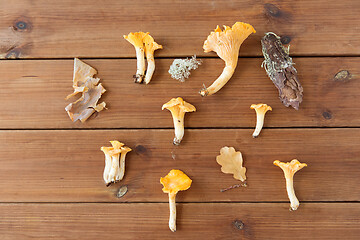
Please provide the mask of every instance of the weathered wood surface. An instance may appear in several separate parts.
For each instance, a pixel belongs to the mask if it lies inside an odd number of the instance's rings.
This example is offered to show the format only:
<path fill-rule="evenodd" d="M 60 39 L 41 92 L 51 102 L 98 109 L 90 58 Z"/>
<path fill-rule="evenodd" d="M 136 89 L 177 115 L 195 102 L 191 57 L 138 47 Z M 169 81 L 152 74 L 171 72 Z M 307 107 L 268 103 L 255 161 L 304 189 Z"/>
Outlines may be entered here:
<path fill-rule="evenodd" d="M 181 169 L 193 179 L 192 187 L 187 191 L 179 193 L 177 198 L 179 202 L 248 201 L 254 202 L 288 201 L 285 186 L 285 181 L 282 170 L 271 163 L 275 160 L 290 161 L 295 157 L 309 166 L 296 173 L 294 180 L 296 193 L 300 201 L 360 201 L 360 190 L 358 186 L 360 171 L 358 167 L 360 152 L 360 129 L 264 129 L 259 138 L 253 139 L 249 128 L 239 130 L 186 130 L 184 139 L 180 147 L 172 146 L 173 130 L 86 130 L 0 131 L 0 154 L 1 158 L 0 181 L 0 202 L 168 202 L 168 197 L 161 190 L 160 177 L 164 176 L 172 169 Z M 123 181 L 107 188 L 102 179 L 104 164 L 104 154 L 100 151 L 100 147 L 109 145 L 108 140 L 118 139 L 134 150 L 127 155 L 125 177 Z M 235 189 L 222 193 L 218 190 L 240 183 L 229 174 L 223 174 L 215 160 L 222 146 L 233 146 L 242 152 L 244 157 L 244 165 L 247 169 L 248 187 Z M 114 196 L 121 185 L 128 185 L 128 192 L 122 199 Z"/>
<path fill-rule="evenodd" d="M 98 70 L 101 81 L 107 90 L 102 99 L 106 102 L 109 109 L 99 113 L 95 119 L 91 118 L 84 124 L 71 122 L 64 109 L 70 101 L 63 100 L 72 90 L 72 82 L 73 60 L 32 60 L 2 61 L 0 65 L 0 72 L 2 112 L 0 116 L 0 128 L 22 129 L 27 128 L 168 128 L 173 126 L 171 115 L 167 110 L 161 111 L 162 104 L 174 97 L 181 96 L 187 101 L 196 106 L 198 112 L 186 114 L 185 126 L 195 128 L 202 127 L 255 127 L 255 111 L 249 108 L 251 104 L 263 102 L 273 107 L 273 111 L 268 113 L 265 122 L 265 127 L 344 126 L 360 126 L 360 107 L 355 104 L 360 102 L 359 58 L 295 58 L 296 67 L 299 73 L 299 78 L 304 88 L 304 99 L 299 111 L 283 106 L 278 98 L 277 90 L 260 65 L 263 59 L 240 59 L 235 75 L 222 90 L 213 96 L 203 98 L 197 93 L 203 84 L 210 85 L 222 71 L 224 63 L 221 59 L 203 59 L 203 65 L 193 72 L 191 76 L 185 83 L 181 83 L 171 78 L 167 71 L 173 60 L 167 59 L 157 59 L 155 74 L 152 81 L 149 85 L 133 84 L 132 77 L 136 69 L 136 59 L 106 60 L 84 60 Z M 350 76 L 343 78 L 334 78 L 340 70 L 348 71 Z"/>
<path fill-rule="evenodd" d="M 170 1 L 166 0 L 100 1 L 58 1 L 0 0 L 0 59 L 20 58 L 24 60 L 0 60 L 0 101 L 2 105 L 0 119 L 0 239 L 262 239 L 358 239 L 360 235 L 360 169 L 360 110 L 359 106 L 360 72 L 359 0 L 281 1 L 240 0 L 236 1 Z M 262 61 L 260 39 L 268 30 L 277 33 L 285 44 L 289 43 L 304 91 L 304 99 L 299 111 L 285 107 L 279 102 L 277 90 L 260 66 Z M 207 87 L 219 76 L 225 63 L 213 53 L 203 53 L 202 45 L 209 33 L 218 25 L 232 25 L 236 20 L 251 23 L 257 31 L 246 40 L 241 48 L 239 63 L 233 78 L 222 90 L 213 96 L 201 98 L 198 92 L 204 82 Z M 69 102 L 63 99 L 72 91 L 73 57 L 79 57 L 97 69 L 107 91 L 102 99 L 107 102 L 109 109 L 91 117 L 85 124 L 71 122 L 64 109 Z M 156 69 L 152 82 L 148 86 L 133 84 L 132 77 L 136 70 L 135 49 L 121 36 L 132 31 L 149 31 L 156 41 L 164 46 L 163 50 L 156 51 Z M 107 188 L 102 179 L 104 156 L 99 148 L 114 139 L 121 140 L 134 150 L 127 155 L 125 179 Z M 160 177 L 166 175 L 170 169 L 181 169 L 193 179 L 192 188 L 178 194 L 178 231 L 172 234 L 168 228 L 168 197 L 161 190 Z M 218 190 L 239 183 L 231 175 L 223 174 L 215 160 L 222 146 L 233 146 L 243 153 L 249 187 L 235 189 L 222 193 Z M 168 111 L 161 111 L 161 105 L 177 95 L 195 105 L 198 112 L 187 114 L 185 136 L 181 146 L 172 146 L 173 133 L 171 116 Z M 297 212 L 290 212 L 283 172 L 272 164 L 273 160 L 289 161 L 295 157 L 309 165 L 296 174 L 294 180 L 295 190 L 301 204 Z M 188 57 L 195 54 L 204 61 L 185 84 L 172 79 L 167 71 L 175 57 Z M 255 124 L 255 112 L 248 107 L 252 104 L 261 102 L 271 105 L 274 110 L 266 115 L 265 126 L 259 138 L 253 139 L 251 135 Z M 128 193 L 120 199 L 115 195 L 121 185 L 128 185 Z M 236 229 L 242 224 L 244 229 Z"/>
<path fill-rule="evenodd" d="M 201 56 L 215 56 L 215 54 L 205 54 L 202 49 L 203 42 L 211 31 L 218 25 L 231 25 L 237 21 L 250 22 L 258 32 L 245 41 L 240 54 L 246 56 L 261 55 L 260 40 L 265 32 L 272 31 L 283 37 L 283 41 L 292 45 L 291 53 L 297 55 L 360 55 L 359 16 L 360 2 L 352 0 L 288 1 L 255 1 L 251 0 L 233 1 L 210 1 L 206 0 L 196 1 L 189 0 L 181 1 L 155 0 L 147 3 L 142 0 L 124 1 L 73 0 L 53 1 L 42 0 L 34 1 L 13 1 L 1 0 L 0 4 L 1 8 L 0 21 L 0 57 L 5 58 L 60 58 L 83 57 L 135 57 L 135 52 L 132 46 L 121 37 L 132 31 L 148 31 L 153 35 L 156 41 L 164 46 L 163 50 L 157 51 L 157 56 L 190 56 L 194 54 Z"/>
<path fill-rule="evenodd" d="M 286 240 L 291 239 L 344 239 L 358 239 L 360 232 L 360 211 L 359 204 L 327 203 L 313 203 L 303 204 L 300 209 L 295 212 L 289 212 L 287 203 L 256 203 L 240 203 L 177 204 L 178 213 L 177 224 L 178 232 L 172 233 L 168 228 L 168 203 L 154 204 L 140 204 L 0 204 L 0 232 L 3 240 L 24 239 L 96 239 L 102 238 L 111 239 L 252 239 Z M 244 227 L 239 230 L 235 225 Z"/>

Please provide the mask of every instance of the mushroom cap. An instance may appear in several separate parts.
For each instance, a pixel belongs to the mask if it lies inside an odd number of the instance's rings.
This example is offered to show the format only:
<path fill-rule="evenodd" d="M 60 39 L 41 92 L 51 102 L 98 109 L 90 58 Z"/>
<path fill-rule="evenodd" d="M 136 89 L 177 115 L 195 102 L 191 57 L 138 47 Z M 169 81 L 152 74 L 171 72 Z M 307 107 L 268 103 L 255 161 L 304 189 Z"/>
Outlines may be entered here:
<path fill-rule="evenodd" d="M 141 32 L 131 32 L 127 35 L 123 35 L 123 37 L 135 47 L 142 47 L 144 46 L 144 42 L 143 40 L 149 33 L 148 31 L 147 33 Z"/>
<path fill-rule="evenodd" d="M 121 147 L 121 149 L 120 149 L 122 153 L 126 153 L 132 151 L 132 149 L 128 147 L 124 146 L 126 147 Z"/>
<path fill-rule="evenodd" d="M 152 54 L 155 50 L 164 48 L 159 44 L 154 41 L 153 37 L 148 34 L 143 38 L 143 42 L 145 45 L 145 50 L 146 54 Z"/>
<path fill-rule="evenodd" d="M 120 149 L 123 145 L 124 147 L 124 143 L 122 143 L 116 140 L 112 140 L 114 141 L 110 141 L 110 142 L 114 149 Z"/>
<path fill-rule="evenodd" d="M 270 110 L 271 112 L 272 110 L 271 106 L 270 106 L 266 104 L 260 103 L 258 104 L 252 104 L 250 107 L 251 109 L 255 109 L 257 112 L 258 110 L 266 112 Z"/>
<path fill-rule="evenodd" d="M 176 170 L 172 169 L 165 177 L 160 177 L 160 183 L 164 186 L 161 190 L 165 193 L 177 194 L 178 190 L 179 191 L 187 190 L 191 185 L 192 181 L 186 174 L 179 170 Z"/>
<path fill-rule="evenodd" d="M 292 176 L 298 171 L 304 167 L 308 166 L 307 165 L 306 163 L 301 163 L 296 159 L 294 159 L 290 162 L 282 162 L 278 160 L 276 160 L 272 163 L 275 165 L 281 168 L 284 172 L 285 176 Z"/>
<path fill-rule="evenodd" d="M 212 51 L 216 52 L 218 56 L 222 59 L 228 64 L 229 64 L 233 61 L 237 60 L 239 52 L 240 47 L 244 40 L 252 33 L 256 32 L 254 28 L 249 24 L 241 22 L 236 22 L 231 28 L 228 26 L 224 26 L 223 32 L 218 25 L 214 32 L 211 32 L 203 46 L 204 52 L 208 52 Z"/>
<path fill-rule="evenodd" d="M 176 98 L 172 98 L 169 102 L 165 103 L 162 107 L 162 110 L 167 109 L 174 107 L 178 107 L 180 109 L 184 112 L 192 112 L 196 111 L 196 107 L 191 104 L 186 102 L 180 97 Z"/>
<path fill-rule="evenodd" d="M 117 154 L 121 153 L 122 149 L 126 148 L 128 147 L 121 147 L 125 145 L 124 144 L 116 140 L 113 141 L 110 141 L 110 142 L 112 146 L 113 147 L 101 147 L 101 151 L 102 151 L 106 154 L 108 154 L 112 156 Z"/>

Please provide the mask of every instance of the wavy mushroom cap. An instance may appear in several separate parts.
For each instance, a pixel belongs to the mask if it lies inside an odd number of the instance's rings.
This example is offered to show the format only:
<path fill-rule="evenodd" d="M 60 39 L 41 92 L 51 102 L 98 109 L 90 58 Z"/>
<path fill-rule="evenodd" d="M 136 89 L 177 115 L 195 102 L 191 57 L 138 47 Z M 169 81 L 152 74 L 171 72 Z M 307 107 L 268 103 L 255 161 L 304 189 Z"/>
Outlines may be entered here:
<path fill-rule="evenodd" d="M 132 151 L 132 149 L 128 147 L 124 146 L 126 147 L 121 147 L 121 149 L 120 149 L 122 153 L 126 153 Z"/>
<path fill-rule="evenodd" d="M 180 97 L 176 98 L 172 98 L 169 102 L 165 103 L 162 107 L 162 110 L 167 109 L 169 109 L 173 107 L 177 107 L 183 111 L 186 112 L 192 112 L 196 111 L 196 107 L 191 104 L 186 102 Z"/>
<path fill-rule="evenodd" d="M 148 31 L 147 33 L 141 32 L 132 32 L 127 35 L 123 35 L 123 37 L 135 47 L 143 47 L 144 45 L 144 40 L 143 40 L 149 33 Z"/>
<path fill-rule="evenodd" d="M 154 41 L 153 37 L 148 34 L 143 38 L 143 42 L 145 45 L 145 50 L 146 54 L 152 54 L 155 50 L 164 48 L 159 44 Z"/>
<path fill-rule="evenodd" d="M 208 52 L 212 51 L 216 52 L 219 57 L 224 60 L 227 64 L 231 64 L 231 62 L 238 58 L 239 50 L 241 45 L 246 38 L 252 33 L 256 32 L 254 28 L 249 24 L 241 22 L 236 22 L 231 28 L 228 26 L 224 26 L 223 32 L 218 25 L 214 32 L 211 32 L 203 46 L 204 52 Z"/>
<path fill-rule="evenodd" d="M 272 163 L 275 165 L 281 168 L 284 172 L 285 176 L 292 176 L 298 171 L 304 167 L 308 166 L 307 165 L 306 163 L 301 163 L 296 159 L 294 159 L 290 162 L 282 162 L 278 160 L 276 160 Z"/>
<path fill-rule="evenodd" d="M 124 147 L 124 143 L 122 143 L 116 140 L 112 140 L 114 141 L 110 141 L 110 142 L 114 149 L 120 149 L 123 145 Z"/>
<path fill-rule="evenodd" d="M 112 141 L 110 141 L 110 142 L 112 146 L 113 147 L 101 147 L 101 152 L 102 150 L 105 154 L 114 155 L 119 154 L 123 148 L 122 146 L 124 146 L 124 144 L 116 140 Z M 126 147 L 125 147 L 124 148 L 128 148 Z"/>
<path fill-rule="evenodd" d="M 101 147 L 101 151 L 105 152 L 104 153 L 104 154 L 112 156 L 116 155 L 121 153 L 121 149 L 115 149 L 112 147 Z"/>
<path fill-rule="evenodd" d="M 259 104 L 253 104 L 249 107 L 252 109 L 253 109 L 257 111 L 261 111 L 265 113 L 270 110 L 271 112 L 272 110 L 272 109 L 269 105 L 261 103 Z"/>
<path fill-rule="evenodd" d="M 187 190 L 191 185 L 192 181 L 186 174 L 179 170 L 172 170 L 164 177 L 160 177 L 160 182 L 163 186 L 162 190 L 164 193 L 168 193 L 175 194 L 179 191 Z"/>

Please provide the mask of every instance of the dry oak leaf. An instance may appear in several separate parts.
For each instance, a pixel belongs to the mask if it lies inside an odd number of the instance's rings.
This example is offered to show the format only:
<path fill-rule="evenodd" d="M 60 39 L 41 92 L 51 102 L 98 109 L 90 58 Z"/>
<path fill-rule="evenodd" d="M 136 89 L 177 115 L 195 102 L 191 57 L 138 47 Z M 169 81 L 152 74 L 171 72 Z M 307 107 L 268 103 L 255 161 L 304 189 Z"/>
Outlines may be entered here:
<path fill-rule="evenodd" d="M 242 154 L 239 150 L 237 153 L 233 147 L 223 147 L 220 151 L 220 156 L 219 154 L 216 158 L 217 163 L 222 166 L 221 171 L 226 174 L 233 174 L 234 178 L 244 182 L 246 179 L 246 168 L 242 166 L 243 162 Z"/>

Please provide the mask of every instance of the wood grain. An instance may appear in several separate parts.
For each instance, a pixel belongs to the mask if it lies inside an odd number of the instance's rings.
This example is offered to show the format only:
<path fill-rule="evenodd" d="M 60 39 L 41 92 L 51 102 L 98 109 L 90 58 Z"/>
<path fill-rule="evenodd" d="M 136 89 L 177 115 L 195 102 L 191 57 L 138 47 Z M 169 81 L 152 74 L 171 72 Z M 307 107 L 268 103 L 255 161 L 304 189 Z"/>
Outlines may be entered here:
<path fill-rule="evenodd" d="M 179 193 L 177 198 L 179 202 L 248 201 L 253 202 L 288 201 L 285 186 L 285 181 L 282 170 L 271 163 L 275 160 L 289 161 L 295 158 L 309 165 L 295 175 L 294 181 L 296 193 L 300 201 L 360 201 L 360 190 L 357 186 L 360 175 L 358 166 L 360 153 L 360 129 L 265 129 L 257 139 L 251 138 L 252 130 L 186 130 L 184 139 L 180 147 L 172 146 L 173 130 L 86 130 L 0 131 L 0 184 L 0 202 L 168 202 L 168 197 L 161 190 L 160 177 L 164 176 L 172 169 L 182 169 L 194 182 L 189 190 Z M 104 183 L 102 177 L 104 166 L 104 154 L 100 151 L 100 147 L 109 145 L 108 140 L 118 139 L 134 150 L 127 155 L 125 177 L 123 181 L 107 188 Z M 236 189 L 222 193 L 218 190 L 240 183 L 230 175 L 221 173 L 220 167 L 215 160 L 222 146 L 232 146 L 243 153 L 244 165 L 247 169 L 248 187 Z M 128 192 L 122 199 L 114 196 L 121 185 L 128 185 Z"/>
<path fill-rule="evenodd" d="M 242 0 L 238 1 L 210 1 L 206 0 L 194 1 L 189 0 L 181 1 L 154 0 L 145 4 L 142 0 L 124 1 L 71 0 L 55 1 L 48 1 L 44 0 L 32 1 L 23 0 L 8 4 L 6 0 L 0 1 L 2 14 L 0 14 L 0 57 L 5 58 L 60 58 L 83 57 L 135 57 L 135 52 L 132 46 L 121 37 L 129 32 L 140 31 L 150 32 L 158 43 L 163 45 L 164 49 L 156 52 L 157 56 L 190 56 L 196 54 L 200 56 L 215 56 L 215 54 L 205 54 L 202 49 L 203 42 L 212 30 L 218 25 L 231 25 L 238 21 L 250 22 L 257 31 L 242 45 L 241 56 L 261 56 L 260 39 L 265 32 L 272 31 L 283 37 L 283 41 L 291 44 L 291 53 L 295 55 L 360 55 L 360 35 L 357 27 L 360 23 L 358 16 L 360 1 L 347 0 L 293 1 L 289 0 L 283 1 Z"/>
<path fill-rule="evenodd" d="M 177 204 L 178 215 L 177 220 L 177 233 L 172 233 L 168 228 L 168 204 L 164 203 L 152 204 L 143 204 L 0 204 L 0 230 L 3 240 L 24 239 L 97 239 L 101 238 L 112 239 L 244 239 L 267 239 L 271 240 L 288 239 L 342 239 L 345 235 L 347 239 L 357 239 L 360 234 L 360 204 L 321 204 L 303 204 L 302 208 L 294 212 L 289 212 L 287 205 L 283 203 L 279 204 L 223 203 L 211 204 Z M 234 222 L 243 223 L 243 229 L 236 228 Z"/>
<path fill-rule="evenodd" d="M 255 111 L 249 108 L 251 104 L 263 102 L 273 107 L 273 111 L 268 113 L 265 122 L 265 127 L 279 127 L 360 126 L 360 108 L 356 103 L 360 102 L 358 91 L 360 87 L 360 70 L 359 58 L 295 58 L 296 67 L 299 73 L 299 78 L 304 88 L 304 99 L 299 111 L 283 106 L 278 98 L 277 90 L 260 65 L 262 59 L 240 59 L 237 69 L 233 77 L 221 91 L 212 96 L 201 98 L 198 92 L 204 82 L 208 86 L 213 82 L 223 69 L 223 61 L 219 59 L 203 59 L 203 65 L 195 71 L 187 82 L 183 83 L 173 80 L 167 72 L 172 60 L 168 59 L 156 59 L 157 68 L 152 81 L 149 85 L 133 84 L 132 77 L 136 69 L 136 60 L 84 60 L 97 69 L 103 84 L 107 90 L 102 99 L 106 102 L 109 109 L 94 116 L 84 124 L 71 122 L 64 109 L 69 102 L 64 100 L 65 96 L 72 92 L 72 82 L 73 60 L 32 60 L 2 61 L 0 65 L 0 79 L 1 87 L 0 100 L 3 104 L 0 116 L 0 129 L 47 128 L 172 128 L 173 124 L 170 113 L 166 110 L 161 112 L 161 105 L 174 97 L 181 96 L 187 101 L 196 106 L 198 112 L 186 114 L 185 126 L 194 128 L 215 127 L 255 127 Z M 349 71 L 349 76 L 345 78 L 334 78 L 339 71 Z"/>

